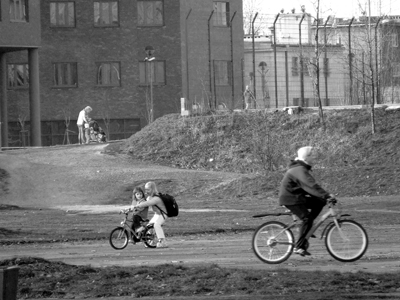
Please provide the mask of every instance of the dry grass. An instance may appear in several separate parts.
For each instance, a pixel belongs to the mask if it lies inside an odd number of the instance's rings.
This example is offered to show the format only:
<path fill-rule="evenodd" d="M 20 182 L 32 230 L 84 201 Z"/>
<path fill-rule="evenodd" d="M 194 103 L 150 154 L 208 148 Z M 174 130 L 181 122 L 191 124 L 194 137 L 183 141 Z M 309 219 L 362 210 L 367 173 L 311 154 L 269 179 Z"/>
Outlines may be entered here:
<path fill-rule="evenodd" d="M 195 267 L 180 265 L 161 265 L 154 267 L 118 267 L 96 268 L 88 266 L 80 266 L 68 265 L 61 262 L 51 262 L 40 258 L 29 257 L 1 261 L 0 266 L 19 265 L 19 299 L 48 298 L 92 298 L 126 296 L 133 298 L 162 296 L 169 297 L 202 295 L 209 296 L 214 299 L 222 295 L 246 295 L 257 296 L 268 295 L 273 299 L 283 296 L 303 296 L 305 300 L 310 295 L 315 299 L 365 299 L 362 294 L 379 293 L 394 293 L 399 291 L 400 274 L 383 274 L 324 272 L 319 271 L 311 272 L 280 270 L 269 271 L 222 268 L 217 265 L 208 265 L 200 267 Z"/>

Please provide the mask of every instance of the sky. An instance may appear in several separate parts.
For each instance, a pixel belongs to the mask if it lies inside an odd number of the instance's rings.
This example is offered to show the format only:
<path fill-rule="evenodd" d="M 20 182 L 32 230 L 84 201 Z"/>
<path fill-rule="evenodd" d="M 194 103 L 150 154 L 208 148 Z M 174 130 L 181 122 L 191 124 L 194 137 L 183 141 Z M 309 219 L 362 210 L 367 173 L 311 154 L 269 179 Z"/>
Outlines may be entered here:
<path fill-rule="evenodd" d="M 400 15 L 400 0 L 320 0 L 321 11 L 321 17 L 330 15 L 334 15 L 339 18 L 346 18 L 357 17 L 361 15 L 360 10 L 360 6 L 366 10 L 367 16 L 369 9 L 369 2 L 371 7 L 371 16 L 390 15 Z M 248 1 L 259 2 L 261 14 L 271 14 L 275 15 L 280 12 L 281 9 L 284 9 L 284 13 L 290 12 L 295 7 L 297 13 L 301 13 L 301 6 L 304 5 L 307 13 L 308 12 L 315 16 L 315 6 L 316 0 L 243 0 L 245 4 Z"/>

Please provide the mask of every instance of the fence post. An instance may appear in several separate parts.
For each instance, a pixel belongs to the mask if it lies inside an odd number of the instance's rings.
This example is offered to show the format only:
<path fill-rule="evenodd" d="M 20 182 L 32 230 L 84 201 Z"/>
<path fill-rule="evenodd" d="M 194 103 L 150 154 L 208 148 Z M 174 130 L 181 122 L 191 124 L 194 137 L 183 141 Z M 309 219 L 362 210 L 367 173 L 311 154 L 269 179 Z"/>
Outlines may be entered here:
<path fill-rule="evenodd" d="M 278 107 L 278 93 L 277 74 L 277 55 L 276 51 L 277 47 L 276 34 L 276 23 L 280 15 L 280 13 L 279 12 L 276 16 L 276 17 L 273 24 L 274 38 L 274 68 L 275 86 L 275 97 L 276 107 Z"/>
<path fill-rule="evenodd" d="M 258 13 L 257 11 L 252 21 L 251 27 L 252 29 L 252 48 L 253 62 L 252 60 L 253 66 L 252 64 L 253 70 L 253 92 L 254 98 L 256 101 L 256 80 L 255 63 L 255 36 L 254 23 L 258 15 Z"/>
<path fill-rule="evenodd" d="M 299 23 L 299 37 L 300 55 L 300 98 L 300 103 L 297 105 L 304 106 L 304 78 L 303 67 L 304 69 L 303 62 L 303 58 L 302 39 L 302 33 L 301 26 L 306 14 L 304 13 Z"/>
<path fill-rule="evenodd" d="M 212 109 L 212 99 L 214 98 L 213 95 L 213 81 L 212 72 L 213 74 L 212 61 L 211 42 L 211 29 L 210 22 L 214 13 L 214 11 L 213 9 L 208 19 L 208 40 L 209 68 L 209 76 L 210 92 L 209 105 L 209 109 Z M 215 109 L 217 108 L 215 107 L 214 107 Z M 216 102 L 215 105 L 216 107 Z"/>
<path fill-rule="evenodd" d="M 375 53 L 376 75 L 376 91 L 377 89 L 376 96 L 376 104 L 379 104 L 380 102 L 380 86 L 379 81 L 378 62 L 378 35 L 377 31 L 379 24 L 382 19 L 382 17 L 380 17 L 377 22 L 375 28 Z"/>
<path fill-rule="evenodd" d="M 349 89 L 350 103 L 348 104 L 352 105 L 353 91 L 353 87 L 352 68 L 352 59 L 353 55 L 351 51 L 351 27 L 353 22 L 355 18 L 353 17 L 350 22 L 349 25 L 348 31 L 349 39 L 348 37 L 349 47 L 349 71 L 350 87 Z"/>
<path fill-rule="evenodd" d="M 15 266 L 11 266 L 13 267 L 0 267 L 0 300 L 16 300 L 17 296 L 18 278 L 18 272 L 19 268 Z"/>
<path fill-rule="evenodd" d="M 327 106 L 329 105 L 328 94 L 328 67 L 327 48 L 327 31 L 326 26 L 330 18 L 330 16 L 329 15 L 326 21 L 325 20 L 324 29 L 324 45 L 325 49 L 324 54 L 324 70 L 325 88 L 325 105 Z"/>

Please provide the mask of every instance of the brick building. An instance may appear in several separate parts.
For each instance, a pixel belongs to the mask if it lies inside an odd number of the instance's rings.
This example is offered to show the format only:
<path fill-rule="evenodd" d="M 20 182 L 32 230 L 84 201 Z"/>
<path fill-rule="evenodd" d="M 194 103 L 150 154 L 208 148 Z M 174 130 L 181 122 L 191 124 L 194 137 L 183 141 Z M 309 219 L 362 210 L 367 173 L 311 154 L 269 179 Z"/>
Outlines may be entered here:
<path fill-rule="evenodd" d="M 8 121 L 17 119 L 18 115 L 10 116 L 7 108 L 13 106 L 12 99 L 9 99 L 9 92 L 11 88 L 16 88 L 23 85 L 25 87 L 24 96 L 24 104 L 28 109 L 26 113 L 32 122 L 30 123 L 31 135 L 31 143 L 37 145 L 41 143 L 40 128 L 40 102 L 39 69 L 40 26 L 40 0 L 30 0 L 28 9 L 28 1 L 16 0 L 0 0 L 0 30 L 1 34 L 0 43 L 0 126 L 0 146 L 8 146 L 8 135 L 9 127 Z M 22 64 L 18 60 L 13 64 L 8 64 L 7 57 L 18 52 L 25 52 L 25 57 Z M 28 74 L 28 69 L 31 76 L 19 76 L 24 74 Z"/>
<path fill-rule="evenodd" d="M 181 111 L 180 98 L 188 99 L 187 103 L 196 103 L 214 108 L 221 102 L 232 109 L 242 98 L 243 25 L 242 0 L 212 1 L 208 0 L 40 0 L 40 16 L 41 38 L 39 52 L 41 144 L 48 145 L 77 142 L 76 119 L 80 110 L 89 105 L 94 109 L 90 116 L 99 122 L 112 139 L 126 138 L 148 123 L 151 116 L 150 109 L 152 104 L 154 119 L 163 115 Z M 27 50 L 18 48 L 19 52 L 5 53 L 6 68 L 20 68 L 19 76 L 28 80 L 11 82 L 8 77 L 4 91 L 7 105 L 2 105 L 2 111 L 6 111 L 9 125 L 7 139 L 3 138 L 3 145 L 32 144 L 24 132 L 32 135 L 30 106 L 29 102 L 31 70 L 27 67 L 29 54 Z M 12 0 L 25 3 L 30 12 L 39 0 L 28 1 Z M 145 49 L 148 45 L 154 50 L 150 59 Z M 21 120 L 26 122 L 22 131 Z M 11 1 L 3 1 L 5 6 Z"/>

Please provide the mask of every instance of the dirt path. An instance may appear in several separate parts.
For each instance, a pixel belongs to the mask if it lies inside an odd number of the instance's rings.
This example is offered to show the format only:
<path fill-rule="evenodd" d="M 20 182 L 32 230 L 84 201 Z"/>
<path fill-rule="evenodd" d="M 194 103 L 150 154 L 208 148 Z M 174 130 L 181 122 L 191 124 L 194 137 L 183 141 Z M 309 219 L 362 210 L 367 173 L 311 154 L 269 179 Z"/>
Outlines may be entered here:
<path fill-rule="evenodd" d="M 123 250 L 118 251 L 111 248 L 107 241 L 97 242 L 92 242 L 41 244 L 10 245 L 1 247 L 0 260 L 16 256 L 34 256 L 41 257 L 51 260 L 59 260 L 70 264 L 89 265 L 100 267 L 113 265 L 130 266 L 154 265 L 167 263 L 178 264 L 209 264 L 214 263 L 226 267 L 254 268 L 256 269 L 273 270 L 284 267 L 293 270 L 333 270 L 343 272 L 399 272 L 400 268 L 400 246 L 397 242 L 399 237 L 395 237 L 396 241 L 389 241 L 381 243 L 372 242 L 365 256 L 357 262 L 351 263 L 340 263 L 329 256 L 322 241 L 317 239 L 313 240 L 310 250 L 313 255 L 307 258 L 292 255 L 289 260 L 279 265 L 269 265 L 261 262 L 256 258 L 251 249 L 251 233 L 242 233 L 238 234 L 224 234 L 182 237 L 173 237 L 169 239 L 169 248 L 163 249 L 146 249 L 143 244 L 129 245 Z M 379 230 L 369 231 L 375 241 L 375 236 L 379 236 Z"/>
<path fill-rule="evenodd" d="M 127 187 L 135 183 L 157 178 L 173 186 L 174 191 L 181 194 L 212 189 L 216 186 L 222 186 L 240 178 L 239 174 L 181 170 L 137 162 L 133 165 L 127 158 L 107 155 L 107 164 L 102 153 L 104 145 L 91 145 L 87 146 L 69 146 L 67 152 L 65 147 L 26 150 L 0 153 L 0 168 L 13 171 L 9 181 L 9 194 L 0 194 L 0 204 L 11 204 L 25 206 L 69 209 L 73 208 L 90 211 L 95 207 L 99 209 L 110 203 L 110 199 L 115 199 L 126 193 Z M 27 244 L 0 246 L 0 259 L 18 256 L 37 256 L 53 260 L 60 260 L 67 263 L 98 266 L 119 265 L 151 265 L 163 263 L 174 263 L 193 264 L 214 263 L 229 267 L 257 268 L 269 270 L 285 267 L 291 269 L 323 270 L 381 272 L 400 272 L 400 225 L 392 228 L 380 227 L 366 227 L 370 238 L 370 246 L 365 256 L 355 263 L 340 263 L 329 256 L 322 241 L 317 239 L 312 240 L 310 250 L 313 254 L 311 258 L 292 257 L 281 265 L 268 265 L 261 262 L 256 258 L 251 249 L 251 233 L 178 236 L 169 238 L 169 249 L 146 249 L 141 244 L 131 245 L 121 251 L 113 250 L 107 242 Z"/>

